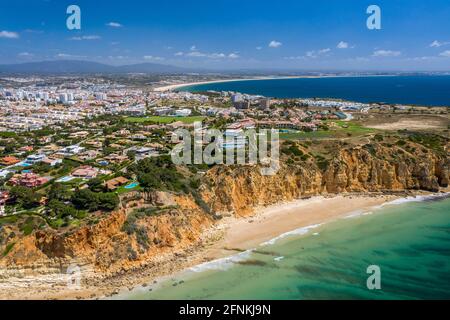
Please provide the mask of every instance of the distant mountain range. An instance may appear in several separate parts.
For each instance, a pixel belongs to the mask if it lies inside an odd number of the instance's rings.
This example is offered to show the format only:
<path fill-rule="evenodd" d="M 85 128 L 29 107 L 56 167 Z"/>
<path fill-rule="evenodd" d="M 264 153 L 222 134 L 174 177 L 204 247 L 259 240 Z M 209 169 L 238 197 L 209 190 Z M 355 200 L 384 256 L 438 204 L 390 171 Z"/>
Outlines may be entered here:
<path fill-rule="evenodd" d="M 144 63 L 128 65 L 116 66 L 109 65 L 95 62 L 75 60 L 60 60 L 56 61 L 49 61 L 33 62 L 17 64 L 0 65 L 0 73 L 5 74 L 63 74 L 84 73 L 88 74 L 97 73 L 138 73 L 161 74 L 171 74 L 193 72 L 195 70 L 169 65 L 150 63 Z"/>

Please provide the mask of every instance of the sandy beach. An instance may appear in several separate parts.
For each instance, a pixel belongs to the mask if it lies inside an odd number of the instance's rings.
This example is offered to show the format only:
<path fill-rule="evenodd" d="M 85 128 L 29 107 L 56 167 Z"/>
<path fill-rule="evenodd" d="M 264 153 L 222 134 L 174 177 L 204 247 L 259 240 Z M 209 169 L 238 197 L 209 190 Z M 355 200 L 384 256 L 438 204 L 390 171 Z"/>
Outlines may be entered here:
<path fill-rule="evenodd" d="M 313 197 L 309 199 L 301 199 L 290 202 L 258 209 L 255 215 L 245 218 L 226 218 L 216 227 L 223 230 L 224 234 L 222 239 L 210 247 L 205 255 L 207 258 L 214 259 L 224 257 L 232 251 L 246 250 L 254 248 L 285 233 L 301 228 L 322 224 L 335 220 L 359 213 L 367 212 L 372 210 L 376 207 L 399 198 L 399 196 L 392 195 L 363 196 L 359 195 L 349 196 L 338 196 L 326 198 L 321 196 Z"/>
<path fill-rule="evenodd" d="M 0 282 L 0 299 L 12 298 L 23 299 L 90 299 L 106 297 L 117 294 L 121 295 L 138 286 L 155 281 L 160 281 L 165 277 L 174 275 L 196 265 L 233 255 L 241 251 L 254 248 L 265 242 L 297 229 L 319 224 L 323 224 L 334 220 L 369 211 L 385 203 L 401 198 L 403 195 L 385 195 L 381 194 L 373 195 L 342 195 L 331 197 L 318 196 L 256 209 L 255 214 L 246 218 L 226 217 L 211 228 L 205 231 L 200 245 L 187 251 L 164 257 L 160 257 L 158 264 L 144 267 L 105 279 L 94 277 L 83 282 L 82 287 L 76 290 L 68 290 L 66 286 L 67 282 L 54 275 L 45 275 L 37 277 L 24 277 L 16 279 L 8 279 L 8 282 Z"/>
<path fill-rule="evenodd" d="M 216 83 L 233 82 L 240 81 L 244 81 L 267 80 L 285 79 L 302 78 L 317 78 L 322 76 L 290 76 L 288 77 L 264 77 L 244 78 L 228 79 L 216 80 L 197 82 L 186 83 L 172 84 L 159 87 L 153 89 L 153 90 L 158 92 L 171 91 L 184 87 L 190 86 L 207 84 Z"/>

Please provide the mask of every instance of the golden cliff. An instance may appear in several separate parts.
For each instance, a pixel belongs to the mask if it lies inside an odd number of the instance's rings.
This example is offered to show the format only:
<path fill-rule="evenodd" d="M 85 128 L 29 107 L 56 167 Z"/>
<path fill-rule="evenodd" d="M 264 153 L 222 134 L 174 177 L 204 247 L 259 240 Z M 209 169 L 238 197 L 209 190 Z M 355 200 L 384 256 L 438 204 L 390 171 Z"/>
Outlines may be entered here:
<path fill-rule="evenodd" d="M 325 157 L 316 154 L 303 145 L 293 144 L 300 156 L 283 156 L 281 169 L 275 176 L 262 176 L 257 166 L 215 166 L 206 173 L 199 191 L 204 201 L 214 214 L 203 211 L 191 195 L 175 195 L 161 192 L 127 194 L 122 200 L 121 209 L 102 217 L 98 223 L 64 231 L 46 228 L 23 237 L 15 226 L 4 226 L 0 231 L 0 252 L 5 252 L 7 244 L 15 243 L 6 255 L 0 258 L 0 278 L 25 269 L 31 272 L 60 272 L 74 261 L 79 265 L 88 266 L 98 273 L 111 275 L 159 261 L 161 256 L 189 249 L 201 242 L 202 232 L 214 223 L 214 218 L 224 214 L 251 215 L 256 207 L 321 194 L 333 194 L 347 192 L 382 192 L 416 190 L 438 191 L 440 187 L 448 187 L 450 161 L 446 154 L 409 141 L 406 146 L 388 145 L 377 143 L 336 148 Z"/>

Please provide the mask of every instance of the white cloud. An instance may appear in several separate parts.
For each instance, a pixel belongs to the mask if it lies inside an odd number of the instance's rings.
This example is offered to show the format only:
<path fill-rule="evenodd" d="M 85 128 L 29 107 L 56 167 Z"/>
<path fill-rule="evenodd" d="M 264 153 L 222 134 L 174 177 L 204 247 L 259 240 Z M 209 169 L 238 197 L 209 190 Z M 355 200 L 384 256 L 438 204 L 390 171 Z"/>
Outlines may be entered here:
<path fill-rule="evenodd" d="M 213 59 L 219 59 L 224 58 L 227 56 L 223 53 L 213 53 L 207 56 Z"/>
<path fill-rule="evenodd" d="M 58 53 L 58 54 L 54 56 L 57 58 L 62 58 L 66 59 L 71 58 L 86 58 L 86 56 L 75 55 L 63 53 Z"/>
<path fill-rule="evenodd" d="M 341 41 L 337 44 L 337 48 L 340 49 L 345 49 L 349 48 L 349 44 L 347 42 Z"/>
<path fill-rule="evenodd" d="M 437 40 L 433 41 L 429 46 L 430 47 L 435 47 L 437 48 L 442 46 L 449 45 L 450 43 L 450 42 L 441 42 Z"/>
<path fill-rule="evenodd" d="M 16 32 L 9 31 L 3 30 L 5 31 L 0 31 L 0 38 L 4 38 L 13 39 L 19 38 L 19 34 Z"/>
<path fill-rule="evenodd" d="M 184 52 L 183 52 L 179 51 L 181 52 L 177 52 L 173 55 L 176 56 L 183 56 L 184 54 Z"/>
<path fill-rule="evenodd" d="M 86 40 L 96 40 L 101 39 L 101 37 L 96 35 L 89 35 L 85 36 L 76 36 L 69 39 L 72 40 L 79 41 Z"/>
<path fill-rule="evenodd" d="M 446 51 L 440 53 L 439 55 L 443 57 L 450 57 L 450 50 L 446 50 Z"/>
<path fill-rule="evenodd" d="M 110 22 L 106 24 L 106 25 L 110 27 L 117 28 L 123 27 L 123 25 L 117 22 Z"/>
<path fill-rule="evenodd" d="M 191 51 L 197 51 L 197 49 L 195 45 L 192 45 L 190 48 Z"/>
<path fill-rule="evenodd" d="M 149 55 L 145 55 L 143 58 L 146 60 L 150 60 L 159 61 L 165 60 L 165 58 L 156 56 Z"/>
<path fill-rule="evenodd" d="M 261 46 L 257 46 L 256 49 L 257 50 L 262 50 L 262 47 Z"/>
<path fill-rule="evenodd" d="M 179 52 L 175 53 L 175 56 L 184 56 L 197 58 L 201 58 L 216 59 L 214 60 L 227 58 L 230 59 L 236 59 L 240 56 L 236 53 L 224 54 L 226 53 L 206 53 L 198 51 L 192 51 L 187 53 Z"/>
<path fill-rule="evenodd" d="M 284 57 L 285 60 L 303 60 L 307 57 L 303 56 L 291 56 L 287 57 Z"/>
<path fill-rule="evenodd" d="M 374 51 L 374 54 L 373 52 L 372 56 L 377 57 L 397 57 L 401 55 L 401 53 L 400 51 L 384 50 L 376 50 L 378 51 Z"/>
<path fill-rule="evenodd" d="M 204 57 L 207 55 L 198 51 L 193 51 L 186 54 L 186 55 L 190 57 Z"/>
<path fill-rule="evenodd" d="M 282 46 L 282 43 L 275 40 L 272 40 L 268 45 L 268 47 L 273 48 L 278 48 L 278 47 Z"/>
<path fill-rule="evenodd" d="M 315 50 L 314 50 L 306 52 L 305 56 L 308 58 L 316 58 L 320 56 L 324 55 L 330 52 L 332 50 L 329 48 L 323 48 L 325 49 Z"/>
<path fill-rule="evenodd" d="M 428 46 L 433 47 L 439 47 L 443 45 L 438 41 L 436 40 L 434 41 Z"/>
<path fill-rule="evenodd" d="M 118 55 L 116 56 L 108 56 L 108 59 L 115 60 L 122 60 L 130 58 L 127 56 Z"/>
<path fill-rule="evenodd" d="M 34 55 L 34 54 L 27 52 L 22 52 L 18 54 L 19 57 L 28 58 L 33 57 Z"/>

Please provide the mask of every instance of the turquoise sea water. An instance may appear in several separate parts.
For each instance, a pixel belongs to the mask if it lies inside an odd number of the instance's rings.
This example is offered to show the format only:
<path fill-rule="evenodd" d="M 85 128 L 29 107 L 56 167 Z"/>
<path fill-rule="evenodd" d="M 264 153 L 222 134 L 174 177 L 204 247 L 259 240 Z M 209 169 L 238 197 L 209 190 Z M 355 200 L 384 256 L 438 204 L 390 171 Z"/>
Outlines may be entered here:
<path fill-rule="evenodd" d="M 120 297 L 130 299 L 450 299 L 450 198 L 435 198 L 426 200 L 385 205 L 366 214 L 359 213 L 327 224 L 308 229 L 298 230 L 298 235 L 285 236 L 260 246 L 252 252 L 246 252 L 228 258 L 198 266 L 159 283 L 139 288 Z M 381 271 L 381 290 L 368 290 L 366 283 L 369 276 L 366 272 L 369 265 L 378 265 Z"/>
<path fill-rule="evenodd" d="M 341 77 L 319 78 L 301 78 L 266 80 L 257 80 L 215 83 L 184 87 L 179 90 L 195 92 L 211 90 L 222 91 L 232 91 L 278 98 L 338 98 L 346 100 L 366 103 L 375 102 L 382 102 L 404 104 L 412 104 L 430 106 L 450 106 L 450 76 L 380 76 L 376 77 Z"/>

